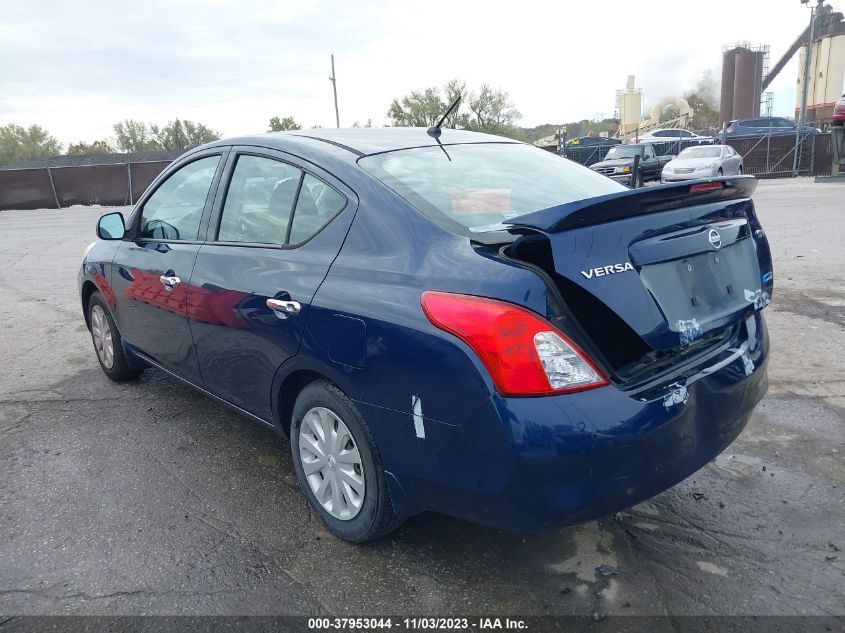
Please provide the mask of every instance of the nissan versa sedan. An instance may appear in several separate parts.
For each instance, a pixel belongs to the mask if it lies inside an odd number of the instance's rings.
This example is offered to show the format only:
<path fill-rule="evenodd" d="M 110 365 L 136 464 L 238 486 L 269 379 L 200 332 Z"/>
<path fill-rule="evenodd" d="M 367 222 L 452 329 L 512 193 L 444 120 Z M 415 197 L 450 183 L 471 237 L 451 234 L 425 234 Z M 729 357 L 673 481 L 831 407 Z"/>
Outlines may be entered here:
<path fill-rule="evenodd" d="M 711 146 L 692 147 L 685 149 L 663 167 L 661 177 L 662 182 L 668 182 L 715 177 L 726 175 L 741 175 L 743 171 L 743 157 L 739 154 L 729 145 L 709 145 Z"/>
<path fill-rule="evenodd" d="M 80 299 L 101 367 L 111 380 L 125 381 L 154 366 L 266 427 L 289 436 L 294 467 L 308 504 L 335 535 L 357 543 L 382 536 L 416 513 L 434 511 L 509 530 L 526 531 L 582 522 L 631 506 L 672 486 L 710 461 L 738 436 L 767 387 L 768 334 L 762 313 L 774 285 L 769 248 L 752 203 L 754 177 L 717 178 L 633 190 L 554 154 L 500 137 L 438 128 L 314 130 L 258 135 L 215 142 L 185 153 L 157 178 L 126 217 L 114 212 L 100 218 L 97 241 L 87 250 L 79 277 Z"/>

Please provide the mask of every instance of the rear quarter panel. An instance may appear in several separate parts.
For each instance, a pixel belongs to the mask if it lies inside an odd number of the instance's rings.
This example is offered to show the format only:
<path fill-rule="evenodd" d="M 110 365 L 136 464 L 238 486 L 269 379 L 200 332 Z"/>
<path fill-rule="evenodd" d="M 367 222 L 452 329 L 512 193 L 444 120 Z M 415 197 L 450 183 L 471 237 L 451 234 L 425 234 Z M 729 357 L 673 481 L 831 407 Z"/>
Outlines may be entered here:
<path fill-rule="evenodd" d="M 490 377 L 478 358 L 462 341 L 430 324 L 422 310 L 419 298 L 428 289 L 501 298 L 546 315 L 547 299 L 543 279 L 524 268 L 489 258 L 475 251 L 468 240 L 439 227 L 375 180 L 364 192 L 358 187 L 360 206 L 342 250 L 315 297 L 299 356 L 285 366 L 283 374 L 306 368 L 321 372 L 338 385 L 357 405 L 378 442 L 387 470 L 408 477 L 431 478 L 436 472 L 439 451 L 467 432 L 477 435 L 482 453 L 486 444 L 497 446 L 497 454 L 508 442 L 503 425 L 474 417 L 494 390 Z M 419 402 L 419 416 L 414 416 L 414 402 Z M 469 423 L 485 427 L 468 430 Z"/>

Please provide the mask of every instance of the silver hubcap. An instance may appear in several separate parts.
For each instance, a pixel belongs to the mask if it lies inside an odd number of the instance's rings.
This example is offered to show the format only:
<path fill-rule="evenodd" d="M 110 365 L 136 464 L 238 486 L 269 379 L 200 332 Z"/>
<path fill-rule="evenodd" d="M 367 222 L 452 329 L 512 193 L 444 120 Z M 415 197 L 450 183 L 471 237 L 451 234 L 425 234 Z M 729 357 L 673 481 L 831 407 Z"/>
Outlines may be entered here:
<path fill-rule="evenodd" d="M 99 305 L 95 305 L 92 310 L 91 317 L 91 331 L 94 344 L 97 353 L 100 360 L 105 367 L 109 369 L 113 366 L 114 360 L 114 351 L 112 334 L 108 320 L 103 310 Z"/>
<path fill-rule="evenodd" d="M 303 418 L 299 433 L 299 455 L 302 467 L 310 488 L 316 499 L 331 516 L 343 520 L 351 520 L 361 511 L 365 493 L 365 483 L 363 466 L 359 451 L 348 428 L 334 412 L 323 407 L 316 407 L 309 410 Z"/>

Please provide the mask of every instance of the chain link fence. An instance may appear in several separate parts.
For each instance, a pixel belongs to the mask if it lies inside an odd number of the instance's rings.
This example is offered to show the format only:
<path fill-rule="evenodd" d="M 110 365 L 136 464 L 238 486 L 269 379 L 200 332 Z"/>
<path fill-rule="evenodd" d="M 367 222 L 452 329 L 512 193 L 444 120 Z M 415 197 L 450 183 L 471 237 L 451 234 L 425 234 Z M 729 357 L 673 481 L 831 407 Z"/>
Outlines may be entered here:
<path fill-rule="evenodd" d="M 12 209 L 61 208 L 76 205 L 124 206 L 134 204 L 159 173 L 170 164 L 171 160 L 127 160 L 122 162 L 61 166 L 51 165 L 45 161 L 44 167 L 0 168 L 0 210 Z M 833 151 L 831 133 L 807 133 L 796 141 L 795 135 L 777 134 L 742 137 L 728 137 L 727 141 L 743 158 L 743 172 L 762 178 L 792 177 L 795 173 L 802 176 L 830 176 Z M 603 143 L 598 145 L 571 145 L 559 153 L 569 159 L 587 166 L 603 161 L 614 144 Z M 652 143 L 658 155 L 677 154 L 687 147 L 701 145 L 699 140 L 677 140 L 663 143 Z"/>
<path fill-rule="evenodd" d="M 759 178 L 781 178 L 794 176 L 793 164 L 798 176 L 827 176 L 831 175 L 832 155 L 832 144 L 831 133 L 811 133 L 804 134 L 797 142 L 794 134 L 773 134 L 757 136 L 728 137 L 726 143 L 734 148 L 743 158 L 743 173 L 755 175 Z M 608 151 L 616 145 L 608 143 L 588 146 L 574 145 L 569 146 L 559 153 L 569 159 L 584 165 L 589 166 L 604 160 Z M 692 140 L 676 140 L 668 142 L 652 143 L 657 155 L 677 155 L 685 148 L 709 143 Z"/>
<path fill-rule="evenodd" d="M 0 169 L 0 210 L 17 209 L 59 208 L 77 205 L 125 206 L 134 204 L 145 190 L 164 168 L 171 164 L 169 160 L 129 162 L 66 166 L 52 166 Z"/>

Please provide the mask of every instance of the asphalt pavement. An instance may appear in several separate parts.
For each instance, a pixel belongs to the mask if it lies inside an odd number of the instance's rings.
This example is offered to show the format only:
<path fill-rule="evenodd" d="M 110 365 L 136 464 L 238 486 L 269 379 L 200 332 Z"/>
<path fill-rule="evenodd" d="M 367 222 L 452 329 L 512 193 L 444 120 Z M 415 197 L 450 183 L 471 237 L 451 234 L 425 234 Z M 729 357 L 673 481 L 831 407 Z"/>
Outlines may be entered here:
<path fill-rule="evenodd" d="M 776 260 L 774 303 L 766 310 L 772 342 L 769 393 L 738 440 L 713 462 L 672 489 L 628 511 L 583 526 L 530 535 L 511 534 L 436 515 L 419 515 L 381 542 L 357 547 L 333 538 L 310 511 L 299 490 L 286 441 L 238 416 L 153 369 L 132 383 L 112 384 L 100 372 L 83 319 L 75 282 L 78 266 L 102 208 L 0 212 L 0 614 L 454 614 L 512 613 L 516 614 L 785 615 L 845 615 L 845 241 L 845 186 L 800 180 L 762 181 L 755 197 Z"/>

